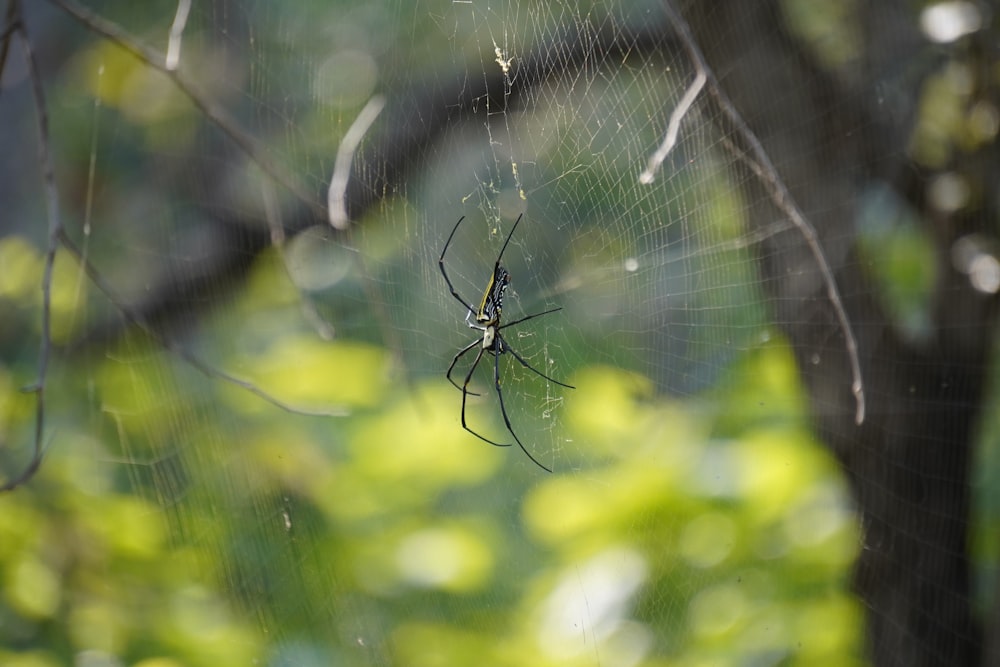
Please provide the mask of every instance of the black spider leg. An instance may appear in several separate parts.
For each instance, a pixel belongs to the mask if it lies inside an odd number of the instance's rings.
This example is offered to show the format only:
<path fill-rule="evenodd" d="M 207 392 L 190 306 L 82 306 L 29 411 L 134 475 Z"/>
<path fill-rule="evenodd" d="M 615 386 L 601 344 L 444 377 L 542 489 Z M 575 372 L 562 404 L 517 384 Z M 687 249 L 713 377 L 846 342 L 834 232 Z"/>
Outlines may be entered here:
<path fill-rule="evenodd" d="M 469 427 L 466 420 L 466 401 L 468 393 L 467 387 L 475 370 L 480 362 L 488 348 L 494 357 L 494 384 L 500 404 L 502 415 L 507 429 L 522 450 L 529 458 L 533 462 L 541 468 L 551 473 L 551 469 L 541 463 L 526 449 L 514 431 L 507 413 L 500 382 L 499 369 L 499 357 L 505 350 L 509 350 L 498 336 L 495 340 L 492 348 L 481 347 L 464 381 L 461 417 L 463 428 L 478 438 L 494 446 L 503 447 L 508 447 L 511 443 L 499 443 L 483 436 Z M 465 349 L 471 351 L 471 345 Z"/>
<path fill-rule="evenodd" d="M 463 356 L 469 352 L 476 346 L 482 343 L 482 338 L 475 340 L 457 353 L 454 357 L 446 373 L 447 378 L 458 390 L 463 390 L 463 387 L 458 384 L 452 377 L 452 373 L 457 363 Z M 475 396 L 481 396 L 478 393 L 466 390 L 466 393 Z"/>
<path fill-rule="evenodd" d="M 475 310 L 457 291 L 454 287 L 446 271 L 444 264 L 444 257 L 457 230 L 466 216 L 462 216 L 455 225 L 448 238 L 439 258 L 439 267 L 453 297 L 465 306 L 469 314 L 473 315 L 477 314 Z M 459 360 L 463 356 L 479 343 L 482 339 L 475 341 L 457 353 L 453 360 L 446 374 L 449 381 L 458 389 L 463 389 L 451 378 L 451 373 Z M 477 392 L 466 392 L 472 395 L 479 396 Z"/>
<path fill-rule="evenodd" d="M 463 305 L 471 315 L 477 316 L 478 312 L 474 307 L 461 296 L 453 285 L 446 271 L 444 264 L 444 258 L 452 240 L 460 225 L 466 217 L 462 215 L 453 228 L 446 242 L 438 261 L 440 270 L 453 297 Z M 500 263 L 503 254 L 524 214 L 517 218 L 508 235 L 495 263 L 494 270 L 494 276 Z"/>
<path fill-rule="evenodd" d="M 527 362 L 511 347 L 506 342 L 506 340 L 500 337 L 501 341 L 505 348 L 505 352 L 510 352 L 521 365 L 531 371 L 548 381 L 566 388 L 575 389 L 575 386 L 569 385 L 554 379 L 541 372 L 533 367 Z"/>
<path fill-rule="evenodd" d="M 494 382 L 500 405 L 502 415 L 508 431 L 513 437 L 522 451 L 526 454 L 531 461 L 544 470 L 551 474 L 552 470 L 538 461 L 528 450 L 522 443 L 517 435 L 514 431 L 506 410 L 505 404 L 501 387 L 499 371 L 499 358 L 502 353 L 506 351 L 514 352 L 506 345 L 501 336 L 497 333 L 494 342 L 494 347 L 491 351 L 494 355 Z"/>
<path fill-rule="evenodd" d="M 468 302 L 461 296 L 453 285 L 448 275 L 444 266 L 444 258 L 452 240 L 460 225 L 464 220 L 466 216 L 462 216 L 457 222 L 450 234 L 439 258 L 439 268 L 446 282 L 453 297 L 466 307 L 467 311 L 473 315 L 478 315 L 478 311 Z M 512 227 L 498 256 L 494 268 L 494 273 L 499 266 L 503 254 L 524 214 L 521 214 L 517 219 Z"/>
<path fill-rule="evenodd" d="M 469 352 L 478 344 L 482 344 L 482 337 L 475 340 L 459 351 L 454 357 L 446 373 L 447 379 L 459 390 L 464 389 L 452 378 L 452 373 L 459 360 Z M 515 352 L 504 340 L 504 346 L 506 350 L 510 351 L 523 366 L 547 380 L 564 387 L 569 388 L 575 388 L 574 386 L 563 383 L 548 376 L 534 368 Z M 528 320 L 562 310 L 560 307 L 527 316 L 498 327 L 497 331 L 511 326 L 516 325 Z M 468 391 L 467 393 L 474 396 L 480 396 L 477 392 Z M 472 328 L 479 328 L 474 326 Z"/>
<path fill-rule="evenodd" d="M 509 351 L 524 367 L 551 382 L 567 388 L 575 389 L 575 386 L 569 385 L 554 379 L 538 370 L 533 367 L 520 356 L 499 334 L 500 330 L 540 316 L 556 312 L 563 309 L 559 307 L 524 317 L 501 326 L 497 328 L 497 336 L 501 339 L 505 351 Z"/>
<path fill-rule="evenodd" d="M 504 252 L 515 231 L 523 216 L 523 214 L 519 215 L 511 229 L 505 242 L 499 254 L 495 263 L 494 272 L 498 268 Z"/>
<path fill-rule="evenodd" d="M 474 372 L 481 360 L 487 348 L 481 347 L 470 369 L 465 378 L 462 390 L 463 394 L 461 416 L 461 421 L 463 428 L 480 439 L 492 445 L 500 447 L 509 447 L 511 443 L 498 443 L 483 436 L 473 430 L 467 425 L 466 416 L 466 400 L 468 395 L 472 393 L 467 390 L 468 385 Z M 504 415 L 506 419 L 506 413 Z"/>
<path fill-rule="evenodd" d="M 448 276 L 444 264 L 444 257 L 459 226 L 465 218 L 463 215 L 458 221 L 449 236 L 439 258 L 439 268 L 446 282 L 453 297 L 466 307 L 468 312 L 475 316 L 477 312 L 470 303 L 467 302 L 458 292 L 453 285 Z"/>

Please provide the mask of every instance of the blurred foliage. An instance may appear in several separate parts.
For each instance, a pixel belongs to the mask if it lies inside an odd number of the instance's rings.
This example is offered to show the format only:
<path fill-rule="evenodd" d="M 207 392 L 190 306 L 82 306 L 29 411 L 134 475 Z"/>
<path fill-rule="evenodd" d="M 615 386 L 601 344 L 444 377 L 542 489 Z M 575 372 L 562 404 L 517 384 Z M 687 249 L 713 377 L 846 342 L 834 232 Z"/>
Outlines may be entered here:
<path fill-rule="evenodd" d="M 920 224 L 918 214 L 887 188 L 873 188 L 860 204 L 858 250 L 867 273 L 880 288 L 877 292 L 884 308 L 901 334 L 914 340 L 925 340 L 931 333 L 933 297 L 935 285 L 939 279 L 933 241 Z"/>
<path fill-rule="evenodd" d="M 386 351 L 353 341 L 309 342 L 291 328 L 269 331 L 270 344 L 252 364 L 263 385 L 299 401 L 328 400 L 352 410 L 347 418 L 290 418 L 245 392 L 186 371 L 142 337 L 131 337 L 81 373 L 99 412 L 66 410 L 72 400 L 60 386 L 56 434 L 42 470 L 30 486 L 0 498 L 0 569 L 5 582 L 2 603 L 3 665 L 58 665 L 73 661 L 147 665 L 304 664 L 510 665 L 533 664 L 713 664 L 739 657 L 791 664 L 841 664 L 859 648 L 859 610 L 843 586 L 858 538 L 834 464 L 809 435 L 792 358 L 778 340 L 743 355 L 714 393 L 682 401 L 657 396 L 648 377 L 603 365 L 581 364 L 570 378 L 578 387 L 562 416 L 581 459 L 550 477 L 531 467 L 514 451 L 488 447 L 456 428 L 457 393 L 440 376 L 409 386 L 387 383 Z M 10 382 L 4 383 L 5 433 L 24 434 L 32 415 Z M 249 285 L 276 285 L 287 279 L 266 257 Z M 20 309 L 33 310 L 34 293 L 8 290 L 6 300 Z M 250 288 L 232 308 L 259 309 L 267 301 Z M 239 365 L 239 357 L 220 348 L 219 366 Z M 30 284 L 37 276 L 7 274 L 7 283 Z M 7 238 L 0 251 L 27 246 L 19 239 Z M 23 271 L 37 271 L 37 261 L 22 261 Z M 211 336 L 228 336 L 225 321 Z"/>
<path fill-rule="evenodd" d="M 442 376 L 452 353 L 475 336 L 442 286 L 434 260 L 455 217 L 438 200 L 470 202 L 480 232 L 456 241 L 455 274 L 474 300 L 495 258 L 494 200 L 521 205 L 511 159 L 478 172 L 461 150 L 438 149 L 439 168 L 368 216 L 349 240 L 336 243 L 315 227 L 262 255 L 231 300 L 187 321 L 178 336 L 186 350 L 298 407 L 334 409 L 341 417 L 292 416 L 233 384 L 212 380 L 137 330 L 94 352 L 77 354 L 71 343 L 114 311 L 65 252 L 58 254 L 52 301 L 58 358 L 49 381 L 46 459 L 31 484 L 0 497 L 0 664 L 21 667 L 71 664 L 159 667 L 210 665 L 706 665 L 729 664 L 848 665 L 861 660 L 861 613 L 845 582 L 858 545 L 857 529 L 837 467 L 812 437 L 791 353 L 762 323 L 735 187 L 712 156 L 695 154 L 699 134 L 677 152 L 677 170 L 649 191 L 663 202 L 635 226 L 628 219 L 636 166 L 659 141 L 676 74 L 659 62 L 608 81 L 553 91 L 528 114 L 505 119 L 525 143 L 540 146 L 536 164 L 519 164 L 519 177 L 557 186 L 531 194 L 533 205 L 565 208 L 516 239 L 507 260 L 518 265 L 508 308 L 528 312 L 542 287 L 566 311 L 510 337 L 529 359 L 551 361 L 575 391 L 555 391 L 537 378 L 505 377 L 518 430 L 557 468 L 552 476 L 536 468 L 515 448 L 490 447 L 460 429 L 461 396 Z M 94 222 L 90 257 L 128 303 L 140 299 L 175 257 L 182 266 L 210 243 L 199 198 L 239 211 L 261 209 L 260 173 L 212 144 L 196 110 L 161 75 L 93 35 L 73 33 L 64 41 L 73 52 L 51 86 L 54 137 L 63 195 L 81 205 L 67 214 L 74 234 Z M 215 17 L 194 13 L 187 46 L 197 82 L 310 180 L 326 183 L 329 159 L 377 81 L 392 85 L 467 52 L 479 57 L 484 25 L 391 3 L 318 3 L 296 16 L 261 2 L 264 30 L 250 35 L 222 30 L 218 47 L 205 27 Z M 0 468 L 16 471 L 34 427 L 34 397 L 19 390 L 35 380 L 40 314 L 40 198 L 28 191 L 11 206 L 26 228 L 0 237 Z M 895 236 L 872 241 L 895 258 L 883 268 L 906 317 L 923 292 L 913 269 L 923 246 Z M 173 5 L 108 2 L 102 11 L 140 35 L 169 24 Z M 842 15 L 832 10 L 836 30 L 822 31 L 823 18 L 799 13 L 805 33 L 826 34 L 832 61 L 845 59 Z M 469 418 L 492 434 L 504 433 L 493 395 L 470 399 Z M 512 21 L 528 25 L 523 51 L 551 36 L 530 12 L 516 13 Z M 331 341 L 318 336 L 306 302 L 336 330 Z M 296 42 L 303 14 L 328 28 Z M 579 169 L 580 155 L 611 155 L 598 169 Z M 208 183 L 189 161 L 219 162 Z M 634 362 L 647 350 L 660 350 L 665 361 Z M 621 317 L 622 300 L 642 315 L 636 322 Z M 474 386 L 490 388 L 486 363 Z M 566 115 L 569 102 L 591 113 Z"/>

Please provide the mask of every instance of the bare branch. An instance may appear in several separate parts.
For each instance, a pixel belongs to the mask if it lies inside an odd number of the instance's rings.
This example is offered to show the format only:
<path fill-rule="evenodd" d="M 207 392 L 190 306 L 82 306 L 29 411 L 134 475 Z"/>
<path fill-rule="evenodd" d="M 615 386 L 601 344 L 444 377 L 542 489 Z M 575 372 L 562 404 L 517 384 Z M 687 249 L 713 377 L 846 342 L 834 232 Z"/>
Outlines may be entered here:
<path fill-rule="evenodd" d="M 191 0 L 178 0 L 178 5 L 174 20 L 170 30 L 168 42 L 168 49 L 165 61 L 165 67 L 170 71 L 176 70 L 180 57 L 181 38 L 189 15 L 191 4 Z"/>
<path fill-rule="evenodd" d="M 640 183 L 651 184 L 655 179 L 657 173 L 664 160 L 675 146 L 681 121 L 690 109 L 707 80 L 706 73 L 700 67 L 696 67 L 696 76 L 681 99 L 671 115 L 663 142 L 654 154 L 649 158 L 646 169 L 639 176 Z"/>
<path fill-rule="evenodd" d="M 206 376 L 232 384 L 289 413 L 305 416 L 336 417 L 348 415 L 348 411 L 343 408 L 332 408 L 313 410 L 297 407 L 280 400 L 249 381 L 235 377 L 208 364 L 155 329 L 121 299 L 80 249 L 64 232 L 60 238 L 62 244 L 81 265 L 92 282 L 127 319 L 160 345 L 188 363 Z"/>
<path fill-rule="evenodd" d="M 321 339 L 326 340 L 332 340 L 335 336 L 335 328 L 321 316 L 312 297 L 300 288 L 291 269 L 285 249 L 285 234 L 273 187 L 269 182 L 263 181 L 261 190 L 265 214 L 271 234 L 271 243 L 278 253 L 287 276 L 298 291 L 303 315 L 312 325 Z"/>
<path fill-rule="evenodd" d="M 35 420 L 35 430 L 32 459 L 21 473 L 0 486 L 0 492 L 10 491 L 29 480 L 39 468 L 42 459 L 45 417 L 45 389 L 51 351 L 51 288 L 56 254 L 63 229 L 59 211 L 59 200 L 51 154 L 48 115 L 43 85 L 30 38 L 21 13 L 20 0 L 11 0 L 8 10 L 8 18 L 11 27 L 19 35 L 23 47 L 34 99 L 39 140 L 39 159 L 44 185 L 48 222 L 48 243 L 46 248 L 42 281 L 42 310 L 41 333 L 37 380 L 28 390 L 35 394 L 36 403 Z"/>
<path fill-rule="evenodd" d="M 349 222 L 346 210 L 346 189 L 354 154 L 364 135 L 381 112 L 385 104 L 385 98 L 381 95 L 374 95 L 365 105 L 343 138 L 337 152 L 334 169 L 328 191 L 328 212 L 330 224 L 337 230 L 347 229 Z"/>
<path fill-rule="evenodd" d="M 16 29 L 17 7 L 16 0 L 8 0 L 8 3 L 3 30 L 0 34 L 0 67 L 0 81 L 2 81 L 2 74 L 5 70 L 6 63 L 9 50 L 10 40 Z"/>
<path fill-rule="evenodd" d="M 300 185 L 294 177 L 274 162 L 252 137 L 241 129 L 236 121 L 223 109 L 214 104 L 180 70 L 169 68 L 165 56 L 133 39 L 127 32 L 116 24 L 72 0 L 48 0 L 77 20 L 89 29 L 113 42 L 148 66 L 166 75 L 208 120 L 225 134 L 266 173 L 298 198 L 319 217 L 325 217 L 326 213 L 321 204 Z"/>
<path fill-rule="evenodd" d="M 709 90 L 719 107 L 749 147 L 751 155 L 736 149 L 736 154 L 764 184 L 773 202 L 791 221 L 800 232 L 816 262 L 825 285 L 828 299 L 832 305 L 844 337 L 853 379 L 851 388 L 856 404 L 855 421 L 859 426 L 865 419 L 865 395 L 856 340 L 839 292 L 832 270 L 821 246 L 815 229 L 795 202 L 760 142 L 720 87 L 695 41 L 685 20 L 668 0 L 664 6 L 696 70 L 708 80 Z M 736 147 L 727 142 L 732 149 Z"/>

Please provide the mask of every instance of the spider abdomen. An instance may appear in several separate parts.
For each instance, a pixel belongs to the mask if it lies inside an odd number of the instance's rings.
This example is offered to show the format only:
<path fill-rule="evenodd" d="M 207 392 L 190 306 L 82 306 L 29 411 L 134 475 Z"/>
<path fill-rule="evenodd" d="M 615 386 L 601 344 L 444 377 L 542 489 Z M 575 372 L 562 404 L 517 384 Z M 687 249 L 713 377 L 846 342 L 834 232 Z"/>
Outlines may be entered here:
<path fill-rule="evenodd" d="M 477 323 L 484 326 L 497 325 L 500 321 L 504 296 L 510 282 L 510 276 L 506 269 L 501 266 L 497 265 L 493 274 L 486 288 L 476 319 Z"/>

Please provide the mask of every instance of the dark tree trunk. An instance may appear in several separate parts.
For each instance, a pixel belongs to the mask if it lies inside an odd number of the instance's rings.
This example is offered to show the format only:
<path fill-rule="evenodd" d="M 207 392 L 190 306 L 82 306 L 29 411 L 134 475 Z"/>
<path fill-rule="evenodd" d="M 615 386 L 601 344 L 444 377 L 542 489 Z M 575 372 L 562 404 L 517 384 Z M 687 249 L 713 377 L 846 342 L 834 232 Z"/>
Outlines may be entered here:
<path fill-rule="evenodd" d="M 849 479 L 862 521 L 862 543 L 855 574 L 855 587 L 866 608 L 869 651 L 876 665 L 979 665 L 982 651 L 982 634 L 971 610 L 969 540 L 971 459 L 995 326 L 995 296 L 976 292 L 966 274 L 954 268 L 951 254 L 954 242 L 971 233 L 994 234 L 996 197 L 984 197 L 956 215 L 936 213 L 925 195 L 932 176 L 907 162 L 907 147 L 923 75 L 904 81 L 902 63 L 917 63 L 922 43 L 914 10 L 908 3 L 888 2 L 858 18 L 863 28 L 862 60 L 847 78 L 828 74 L 787 30 L 777 2 L 691 2 L 683 11 L 722 88 L 760 140 L 794 198 L 819 233 L 859 343 L 868 417 L 856 426 L 848 357 L 834 312 L 802 234 L 795 230 L 767 235 L 757 249 L 760 272 L 778 324 L 791 341 L 811 402 L 811 411 L 819 434 L 839 459 Z M 937 247 L 936 283 L 931 310 L 931 334 L 918 340 L 904 338 L 892 325 L 878 298 L 878 287 L 854 250 L 862 196 L 878 185 L 888 186 L 917 213 Z M 958 171 L 987 193 L 996 185 L 998 158 L 995 145 L 980 154 L 957 155 L 947 169 Z M 781 216 L 758 179 L 747 173 L 747 202 L 754 202 L 750 223 L 756 230 L 770 230 Z"/>

